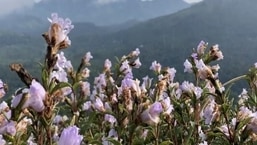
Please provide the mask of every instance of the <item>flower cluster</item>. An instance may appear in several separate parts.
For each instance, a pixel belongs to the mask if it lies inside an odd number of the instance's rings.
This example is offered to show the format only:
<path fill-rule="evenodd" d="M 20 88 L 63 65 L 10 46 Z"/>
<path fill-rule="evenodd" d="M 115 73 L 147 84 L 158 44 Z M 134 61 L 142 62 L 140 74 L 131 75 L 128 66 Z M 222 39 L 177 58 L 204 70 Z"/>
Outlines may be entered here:
<path fill-rule="evenodd" d="M 133 74 L 133 69 L 140 69 L 142 64 L 139 57 L 141 51 L 137 48 L 128 54 L 121 57 L 115 66 L 108 58 L 104 62 L 102 71 L 95 77 L 93 83 L 89 82 L 90 72 L 90 61 L 93 57 L 90 52 L 87 52 L 76 69 L 73 68 L 71 61 L 67 59 L 61 49 L 67 48 L 71 43 L 67 34 L 74 28 L 69 19 L 60 18 L 57 14 L 51 14 L 49 31 L 43 35 L 47 45 L 45 60 L 42 65 L 41 80 L 31 76 L 21 64 L 10 64 L 11 70 L 16 71 L 26 87 L 19 88 L 13 95 L 11 100 L 0 104 L 0 144 L 18 144 L 41 145 L 46 144 L 51 145 L 55 144 L 62 145 L 101 144 L 105 145 L 118 144 L 197 144 L 201 145 L 214 144 L 252 144 L 257 143 L 257 97 L 257 65 L 252 66 L 246 75 L 240 76 L 222 84 L 219 79 L 218 72 L 220 68 L 218 64 L 214 65 L 216 61 L 223 59 L 223 55 L 218 45 L 214 45 L 209 48 L 208 43 L 201 41 L 197 47 L 184 63 L 184 72 L 194 75 L 194 80 L 185 80 L 181 83 L 176 81 L 176 69 L 172 67 L 165 67 L 155 60 L 148 69 L 154 71 L 142 78 L 138 78 Z M 236 96 L 231 96 L 229 85 L 240 79 L 247 79 L 248 85 L 235 99 L 239 101 L 235 104 L 230 98 Z M 6 85 L 0 79 L 0 98 L 6 95 Z"/>

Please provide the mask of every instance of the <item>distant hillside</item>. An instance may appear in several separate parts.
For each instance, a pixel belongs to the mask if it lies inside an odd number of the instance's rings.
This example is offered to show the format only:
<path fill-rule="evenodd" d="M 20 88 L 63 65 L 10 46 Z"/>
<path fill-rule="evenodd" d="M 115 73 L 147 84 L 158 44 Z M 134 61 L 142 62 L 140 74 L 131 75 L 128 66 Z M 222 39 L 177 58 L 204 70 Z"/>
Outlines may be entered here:
<path fill-rule="evenodd" d="M 31 9 L 26 10 L 25 13 L 28 14 L 39 17 L 45 17 L 49 16 L 53 12 L 57 12 L 65 16 L 72 18 L 73 21 L 78 22 L 90 22 L 99 25 L 109 25 L 121 23 L 131 20 L 140 20 L 140 21 L 156 17 L 163 15 L 170 14 L 190 6 L 182 0 L 154 0 L 150 1 L 134 0 L 126 0 L 105 4 L 101 4 L 97 3 L 97 0 L 46 0 L 40 2 Z"/>
<path fill-rule="evenodd" d="M 257 17 L 256 0 L 205 0 L 205 1 L 173 14 L 159 17 L 145 22 L 138 23 L 131 27 L 120 27 L 115 30 L 111 27 L 97 27 L 93 24 L 75 23 L 75 29 L 71 33 L 70 37 L 73 45 L 64 52 L 69 59 L 74 60 L 73 64 L 77 66 L 81 58 L 89 50 L 95 58 L 92 61 L 92 75 L 98 74 L 105 58 L 109 58 L 113 60 L 115 56 L 121 57 L 124 54 L 133 50 L 137 47 L 141 49 L 141 60 L 143 64 L 143 69 L 135 73 L 140 75 L 149 73 L 149 67 L 152 61 L 156 60 L 164 66 L 169 66 L 177 68 L 177 75 L 180 80 L 186 79 L 188 74 L 183 74 L 183 63 L 187 57 L 191 54 L 193 48 L 197 47 L 199 41 L 203 40 L 207 42 L 211 45 L 218 43 L 225 57 L 220 63 L 221 67 L 220 76 L 224 82 L 231 78 L 246 72 L 249 67 L 257 61 L 256 52 L 257 54 Z M 16 45 L 10 48 L 7 45 L 2 47 L 1 50 L 8 49 L 9 54 L 12 54 L 10 50 L 14 47 L 15 53 L 19 53 L 18 48 L 20 47 L 23 53 L 29 54 L 30 58 L 32 54 L 39 60 L 44 56 L 45 48 L 43 40 L 38 33 L 37 37 L 20 36 L 26 43 L 26 47 L 24 44 Z M 35 62 L 37 62 L 33 60 L 26 63 L 28 67 L 32 62 L 34 66 Z M 8 53 L 3 53 L 3 57 L 7 59 Z M 24 59 L 27 57 L 21 53 Z"/>
<path fill-rule="evenodd" d="M 131 28 L 107 35 L 86 39 L 74 37 L 73 42 L 75 46 L 72 51 L 80 45 L 85 51 L 85 48 L 93 52 L 97 59 L 109 57 L 113 57 L 114 54 L 118 56 L 135 48 L 139 47 L 142 52 L 141 59 L 146 65 L 145 68 L 149 68 L 151 62 L 155 59 L 165 65 L 173 66 L 178 69 L 178 75 L 181 75 L 183 71 L 183 63 L 187 56 L 192 52 L 192 48 L 197 46 L 198 42 L 202 40 L 207 41 L 211 45 L 218 43 L 225 56 L 224 60 L 221 63 L 221 68 L 220 76 L 224 81 L 235 76 L 245 72 L 253 63 L 257 61 L 256 53 L 257 43 L 257 17 L 256 0 L 208 0 L 171 15 L 164 16 L 141 23 Z M 81 54 L 77 53 L 72 55 L 78 56 Z M 75 50 L 80 52 L 83 50 Z"/>

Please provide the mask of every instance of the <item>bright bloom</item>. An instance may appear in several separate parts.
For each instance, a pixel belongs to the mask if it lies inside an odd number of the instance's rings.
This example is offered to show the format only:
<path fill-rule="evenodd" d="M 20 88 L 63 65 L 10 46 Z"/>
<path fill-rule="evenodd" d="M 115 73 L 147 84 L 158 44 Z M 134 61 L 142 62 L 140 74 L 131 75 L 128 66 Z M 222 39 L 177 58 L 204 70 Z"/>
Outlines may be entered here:
<path fill-rule="evenodd" d="M 105 114 L 104 118 L 105 120 L 106 121 L 110 123 L 111 123 L 112 126 L 115 122 L 117 122 L 116 118 L 112 115 L 108 114 Z"/>
<path fill-rule="evenodd" d="M 152 70 L 158 73 L 160 73 L 161 69 L 161 64 L 159 63 L 156 62 L 158 61 L 154 61 L 153 63 L 152 61 L 152 64 L 150 68 L 150 70 Z"/>
<path fill-rule="evenodd" d="M 104 64 L 104 68 L 107 70 L 111 70 L 110 69 L 112 65 L 111 61 L 108 59 L 106 59 Z"/>
<path fill-rule="evenodd" d="M 94 103 L 94 107 L 99 111 L 105 111 L 105 108 L 103 103 L 101 99 L 97 97 Z"/>
<path fill-rule="evenodd" d="M 64 57 L 64 52 L 61 51 L 61 52 L 57 54 L 57 61 L 55 65 L 55 69 L 59 69 L 57 70 L 63 69 L 72 70 L 73 68 L 71 64 L 71 61 L 67 60 L 65 56 Z"/>
<path fill-rule="evenodd" d="M 150 125 L 153 125 L 158 123 L 160 119 L 159 116 L 159 114 L 163 111 L 162 104 L 160 102 L 156 102 L 150 106 L 151 107 L 142 112 L 141 117 L 142 122 L 146 123 Z"/>
<path fill-rule="evenodd" d="M 67 82 L 68 80 L 66 71 L 62 69 L 61 69 L 57 71 L 52 71 L 50 75 L 50 78 L 53 79 L 54 78 L 61 82 Z"/>
<path fill-rule="evenodd" d="M 212 60 L 220 60 L 224 58 L 223 54 L 222 53 L 219 49 L 219 45 L 217 44 L 213 46 L 212 47 L 210 51 L 210 55 L 212 58 Z"/>
<path fill-rule="evenodd" d="M 57 13 L 52 13 L 51 18 L 48 18 L 48 19 L 51 24 L 50 28 L 48 33 L 51 44 L 54 46 L 61 45 L 59 44 L 63 42 L 63 40 L 66 44 L 70 45 L 71 43 L 68 36 L 67 36 L 70 31 L 74 28 L 74 25 L 70 24 L 72 23 L 70 19 L 66 18 L 67 19 L 64 19 L 60 17 L 59 18 Z"/>
<path fill-rule="evenodd" d="M 29 91 L 30 96 L 29 101 L 29 106 L 33 108 L 35 111 L 39 112 L 43 111 L 44 107 L 45 107 L 43 101 L 45 98 L 46 92 L 42 85 L 36 81 L 34 80 L 33 80 L 30 86 Z"/>
<path fill-rule="evenodd" d="M 206 79 L 208 77 L 212 75 L 212 73 L 211 69 L 207 66 L 205 64 L 202 59 L 198 60 L 195 60 L 196 67 L 198 70 L 199 77 L 202 79 Z"/>
<path fill-rule="evenodd" d="M 4 140 L 2 135 L 0 135 L 0 145 L 5 145 L 6 143 L 6 141 Z"/>
<path fill-rule="evenodd" d="M 134 61 L 133 66 L 135 68 L 140 68 L 141 64 L 142 65 L 139 58 L 138 58 Z"/>
<path fill-rule="evenodd" d="M 126 75 L 127 74 L 132 72 L 132 71 L 129 64 L 128 60 L 124 60 L 126 61 L 123 61 L 121 66 L 119 70 L 121 70 L 119 71 Z"/>
<path fill-rule="evenodd" d="M 131 55 L 132 53 L 132 56 L 136 57 L 139 56 L 140 52 L 139 48 L 136 48 L 136 50 L 132 51 Z"/>
<path fill-rule="evenodd" d="M 66 128 L 62 131 L 60 138 L 58 142 L 58 145 L 80 145 L 81 141 L 82 141 L 83 137 L 82 135 L 79 135 L 79 128 L 75 126 L 70 126 Z"/>
<path fill-rule="evenodd" d="M 218 107 L 214 99 L 211 99 L 210 101 L 204 109 L 202 113 L 201 114 L 201 115 L 204 119 L 205 120 L 205 124 L 209 125 L 213 124 L 212 123 L 219 115 Z"/>
<path fill-rule="evenodd" d="M 166 70 L 168 74 L 169 78 L 169 81 L 172 82 L 173 82 L 174 78 L 175 78 L 176 70 L 175 68 L 167 68 L 167 70 Z"/>
<path fill-rule="evenodd" d="M 46 92 L 42 85 L 36 81 L 34 80 L 33 79 L 29 89 L 23 89 L 21 93 L 14 97 L 12 101 L 12 105 L 11 106 L 15 108 L 18 106 L 22 99 L 26 99 L 21 106 L 22 109 L 29 107 L 30 107 L 36 111 L 36 112 L 40 112 L 43 111 L 44 107 L 45 107 L 43 101 L 45 98 Z M 25 97 L 27 98 L 24 98 Z"/>
<path fill-rule="evenodd" d="M 185 72 L 191 73 L 192 71 L 192 64 L 186 59 L 185 63 L 184 61 L 184 68 L 185 66 L 184 71 Z"/>
<path fill-rule="evenodd" d="M 0 98 L 2 98 L 6 93 L 4 88 L 5 88 L 4 84 L 0 78 Z"/>
<path fill-rule="evenodd" d="M 193 83 L 189 83 L 188 81 L 184 81 L 180 86 L 180 89 L 185 92 L 190 93 L 194 91 L 195 87 Z"/>
<path fill-rule="evenodd" d="M 83 59 L 84 63 L 85 64 L 89 64 L 89 62 L 93 57 L 91 54 L 91 52 L 87 52 L 84 57 Z"/>
<path fill-rule="evenodd" d="M 11 122 L 5 122 L 2 126 L 1 124 L 0 130 L 0 134 L 7 134 L 5 133 L 12 135 L 13 137 L 16 133 L 16 128 L 15 127 L 16 123 L 13 121 L 9 121 Z"/>
<path fill-rule="evenodd" d="M 198 56 L 199 55 L 203 55 L 206 48 L 206 43 L 203 41 L 202 41 L 198 44 L 197 51 Z"/>
<path fill-rule="evenodd" d="M 82 107 L 82 110 L 85 111 L 90 109 L 92 105 L 91 101 L 88 101 L 84 103 Z"/>
<path fill-rule="evenodd" d="M 194 94 L 195 94 L 197 99 L 199 99 L 200 98 L 203 91 L 200 87 L 195 87 L 194 90 Z"/>

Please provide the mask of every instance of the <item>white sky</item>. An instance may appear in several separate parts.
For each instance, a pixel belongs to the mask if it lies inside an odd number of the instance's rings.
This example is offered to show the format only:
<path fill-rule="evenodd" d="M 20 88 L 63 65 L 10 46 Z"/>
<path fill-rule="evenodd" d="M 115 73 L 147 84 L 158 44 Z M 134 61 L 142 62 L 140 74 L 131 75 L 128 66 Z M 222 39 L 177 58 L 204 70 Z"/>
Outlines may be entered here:
<path fill-rule="evenodd" d="M 35 2 L 35 0 L 0 0 L 0 16 L 4 15 L 17 10 L 21 9 L 21 8 L 33 6 L 33 5 Z"/>
<path fill-rule="evenodd" d="M 190 3 L 194 3 L 204 1 L 202 0 L 184 0 L 185 2 Z"/>
<path fill-rule="evenodd" d="M 14 11 L 16 11 L 20 9 L 33 6 L 34 4 L 39 2 L 43 0 L 0 0 L 0 16 L 1 16 L 5 15 Z M 125 0 L 96 0 L 97 3 L 102 4 L 106 4 L 112 2 L 123 1 Z M 185 2 L 192 3 L 199 2 L 203 0 L 184 0 Z M 141 1 L 145 1 L 147 0 L 143 0 Z"/>

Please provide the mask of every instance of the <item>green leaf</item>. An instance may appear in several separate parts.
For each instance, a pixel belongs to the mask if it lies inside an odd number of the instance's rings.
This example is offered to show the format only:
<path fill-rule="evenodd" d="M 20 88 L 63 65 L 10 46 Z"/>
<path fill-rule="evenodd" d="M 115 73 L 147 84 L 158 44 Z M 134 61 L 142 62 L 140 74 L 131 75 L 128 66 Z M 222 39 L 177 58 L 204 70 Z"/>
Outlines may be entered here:
<path fill-rule="evenodd" d="M 107 138 L 106 140 L 110 142 L 114 145 L 120 145 L 122 144 L 118 141 L 112 138 Z"/>
<path fill-rule="evenodd" d="M 72 88 L 72 87 L 69 83 L 65 82 L 61 82 L 57 84 L 54 88 L 50 90 L 50 94 L 51 94 L 58 90 L 63 88 L 68 87 Z"/>
<path fill-rule="evenodd" d="M 173 143 L 170 141 L 164 141 L 159 144 L 161 145 L 171 145 Z"/>

